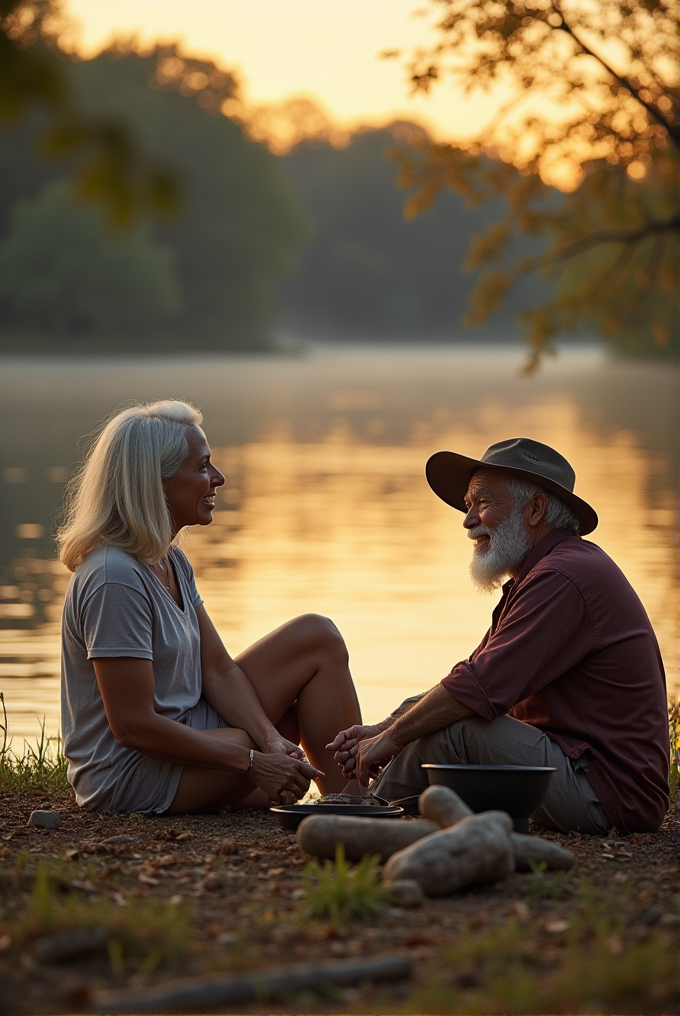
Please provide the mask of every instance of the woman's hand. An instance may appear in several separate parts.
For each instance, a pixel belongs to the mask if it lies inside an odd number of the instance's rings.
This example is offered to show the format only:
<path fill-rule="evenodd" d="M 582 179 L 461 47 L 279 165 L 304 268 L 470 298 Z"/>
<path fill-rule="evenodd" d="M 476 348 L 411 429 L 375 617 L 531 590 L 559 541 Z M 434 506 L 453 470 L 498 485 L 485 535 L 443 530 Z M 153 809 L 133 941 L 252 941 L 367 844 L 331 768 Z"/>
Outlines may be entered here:
<path fill-rule="evenodd" d="M 308 791 L 311 780 L 326 775 L 304 760 L 281 752 L 256 752 L 253 757 L 253 763 L 248 775 L 258 787 L 264 790 L 273 804 L 292 803 L 302 797 Z"/>
<path fill-rule="evenodd" d="M 349 779 L 355 778 L 356 756 L 359 742 L 367 738 L 372 738 L 384 729 L 381 725 L 355 725 L 350 728 L 339 732 L 331 743 L 326 746 L 326 750 L 334 752 L 334 759 L 342 769 L 343 774 Z"/>
<path fill-rule="evenodd" d="M 276 734 L 266 741 L 262 748 L 265 753 L 276 754 L 283 754 L 294 758 L 301 759 L 306 761 L 306 757 L 302 748 L 297 744 L 286 739 L 276 732 Z"/>

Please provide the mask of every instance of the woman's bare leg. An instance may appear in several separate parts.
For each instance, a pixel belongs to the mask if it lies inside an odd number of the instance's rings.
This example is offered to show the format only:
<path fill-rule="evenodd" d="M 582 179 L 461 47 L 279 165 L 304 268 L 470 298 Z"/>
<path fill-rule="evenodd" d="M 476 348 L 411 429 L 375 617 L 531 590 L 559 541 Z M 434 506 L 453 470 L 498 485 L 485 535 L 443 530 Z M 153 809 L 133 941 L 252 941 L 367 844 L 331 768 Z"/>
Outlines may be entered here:
<path fill-rule="evenodd" d="M 353 793 L 360 793 L 362 788 L 355 784 L 348 788 L 346 779 L 324 747 L 341 730 L 361 722 L 360 708 L 348 666 L 348 655 L 342 636 L 330 620 L 319 615 L 307 614 L 290 621 L 243 652 L 236 660 L 255 688 L 266 715 L 285 737 L 296 742 L 300 740 L 311 763 L 327 775 L 317 782 L 322 793 L 336 793 L 348 789 Z M 227 804 L 254 807 L 266 807 L 269 799 L 247 777 L 227 771 L 185 766 L 177 792 L 168 814 L 209 812 Z M 206 735 L 225 739 L 249 748 L 258 747 L 245 731 L 231 727 L 205 731 Z"/>
<path fill-rule="evenodd" d="M 253 684 L 265 712 L 277 729 L 292 702 L 297 702 L 297 717 L 302 745 L 311 763 L 327 775 L 316 783 L 323 794 L 340 792 L 346 788 L 348 781 L 325 748 L 340 730 L 361 722 L 360 708 L 349 669 L 347 649 L 339 631 L 329 619 L 316 614 L 305 614 L 288 622 L 244 651 L 236 660 Z"/>

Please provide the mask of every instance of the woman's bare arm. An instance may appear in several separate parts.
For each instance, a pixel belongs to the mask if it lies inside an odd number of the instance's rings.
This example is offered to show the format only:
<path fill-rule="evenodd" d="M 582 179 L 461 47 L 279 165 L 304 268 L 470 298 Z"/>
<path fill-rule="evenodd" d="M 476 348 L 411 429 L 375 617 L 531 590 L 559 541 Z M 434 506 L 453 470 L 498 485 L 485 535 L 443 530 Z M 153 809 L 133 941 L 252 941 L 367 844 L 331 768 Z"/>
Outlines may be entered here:
<path fill-rule="evenodd" d="M 175 764 L 187 764 L 241 772 L 245 772 L 249 762 L 248 748 L 218 742 L 205 736 L 202 732 L 158 714 L 154 707 L 154 690 L 155 686 L 152 662 L 144 659 L 121 657 L 93 659 L 93 664 L 109 724 L 119 744 L 153 758 Z"/>
<path fill-rule="evenodd" d="M 275 800 L 281 787 L 289 789 L 298 797 L 305 793 L 311 780 L 319 776 L 319 771 L 308 763 L 284 754 L 267 754 L 256 752 L 251 769 L 249 748 L 225 738 L 217 738 L 160 715 L 154 709 L 154 675 L 151 661 L 123 657 L 93 659 L 94 669 L 110 727 L 119 744 L 152 758 L 175 764 L 234 772 L 244 774 L 250 769 L 249 777 Z"/>
<path fill-rule="evenodd" d="M 230 656 L 204 607 L 200 606 L 196 611 L 201 635 L 201 656 L 203 693 L 208 702 L 229 725 L 245 729 L 263 751 L 270 751 L 273 745 L 285 741 L 265 713 L 254 687 L 245 673 Z M 293 752 L 298 747 L 289 742 L 285 742 Z"/>

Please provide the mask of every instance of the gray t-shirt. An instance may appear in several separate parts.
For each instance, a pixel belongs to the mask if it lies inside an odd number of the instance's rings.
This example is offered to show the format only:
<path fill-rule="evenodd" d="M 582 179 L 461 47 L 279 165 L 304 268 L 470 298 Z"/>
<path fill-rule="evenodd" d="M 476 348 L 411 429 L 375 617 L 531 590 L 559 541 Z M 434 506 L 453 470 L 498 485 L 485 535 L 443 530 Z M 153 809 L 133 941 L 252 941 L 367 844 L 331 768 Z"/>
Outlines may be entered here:
<path fill-rule="evenodd" d="M 131 657 L 152 660 L 155 680 L 154 707 L 158 714 L 185 723 L 201 697 L 200 633 L 195 609 L 202 603 L 189 562 L 181 551 L 173 547 L 171 554 L 183 602 L 182 610 L 148 567 L 116 547 L 101 547 L 88 554 L 73 575 L 65 597 L 62 628 L 62 730 L 65 753 L 69 761 L 68 776 L 80 805 L 90 810 L 118 809 L 114 802 L 116 787 L 127 787 L 135 782 L 135 771 L 141 766 L 145 772 L 145 786 L 134 810 L 160 810 L 156 802 L 167 796 L 167 788 L 158 787 L 158 780 L 166 785 L 173 767 L 147 759 L 138 752 L 119 746 L 109 726 L 91 660 L 104 657 Z M 158 768 L 157 779 L 151 776 Z"/>

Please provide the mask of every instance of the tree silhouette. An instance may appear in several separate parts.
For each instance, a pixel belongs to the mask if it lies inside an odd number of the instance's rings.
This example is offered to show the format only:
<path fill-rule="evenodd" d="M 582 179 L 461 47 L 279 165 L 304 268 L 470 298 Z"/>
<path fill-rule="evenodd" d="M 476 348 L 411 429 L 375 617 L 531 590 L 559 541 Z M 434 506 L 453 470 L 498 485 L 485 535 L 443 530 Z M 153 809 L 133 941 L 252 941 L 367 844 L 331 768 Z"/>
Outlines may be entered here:
<path fill-rule="evenodd" d="M 105 207 L 110 223 L 116 227 L 125 226 L 146 213 L 162 217 L 172 214 L 179 205 L 179 185 L 173 174 L 147 157 L 126 123 L 114 117 L 88 117 L 78 105 L 69 81 L 67 55 L 60 49 L 59 38 L 65 29 L 59 0 L 0 0 L 0 128 L 10 126 L 33 115 L 39 115 L 42 123 L 39 148 L 45 157 L 68 159 L 71 164 L 72 178 L 79 196 L 97 201 Z"/>

